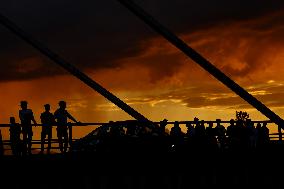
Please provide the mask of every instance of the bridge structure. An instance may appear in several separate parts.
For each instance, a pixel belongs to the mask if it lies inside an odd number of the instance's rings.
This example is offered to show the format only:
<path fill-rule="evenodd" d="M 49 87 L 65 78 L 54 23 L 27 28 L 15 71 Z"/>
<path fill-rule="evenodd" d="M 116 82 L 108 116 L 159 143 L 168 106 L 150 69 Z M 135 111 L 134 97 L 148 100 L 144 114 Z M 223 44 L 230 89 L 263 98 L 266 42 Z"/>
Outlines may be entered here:
<path fill-rule="evenodd" d="M 174 188 L 176 189 L 197 187 L 195 188 L 248 188 L 262 187 L 273 188 L 283 188 L 282 179 L 283 163 L 283 154 L 277 152 L 275 153 L 251 155 L 245 154 L 234 154 L 234 156 L 227 156 L 223 154 L 218 156 L 210 154 L 191 154 L 187 156 L 179 156 L 177 159 L 170 156 L 152 156 L 146 155 L 142 157 L 125 157 L 120 158 L 121 154 L 116 154 L 115 156 L 91 157 L 89 161 L 72 162 L 66 161 L 49 162 L 44 161 L 39 165 L 36 160 L 32 162 L 26 161 L 12 162 L 8 159 L 7 161 L 1 157 L 0 165 L 3 175 L 1 175 L 1 186 L 5 186 L 5 182 L 11 188 L 42 188 L 100 188 L 104 189 L 111 188 Z M 274 136 L 276 140 L 282 142 L 282 133 L 281 131 L 284 127 L 284 122 L 282 118 L 258 100 L 216 67 L 167 28 L 162 25 L 153 17 L 131 0 L 116 0 L 122 5 L 132 12 L 151 28 L 165 38 L 173 45 L 205 70 L 268 118 L 268 122 L 278 124 L 278 133 L 271 133 L 271 140 Z M 137 120 L 146 124 L 148 128 L 154 130 L 159 128 L 158 123 L 153 122 L 127 104 L 84 73 L 68 62 L 18 26 L 4 15 L 0 14 L 0 24 L 2 25 L 46 56 L 52 61 L 63 68 L 81 81 Z M 86 123 L 81 125 L 74 125 L 69 128 L 69 133 L 72 137 L 72 128 L 77 127 L 98 126 L 102 123 Z M 9 141 L 0 140 L 3 154 L 3 145 L 9 145 Z M 124 178 L 121 172 L 127 173 L 129 179 L 122 184 Z M 9 124 L 2 124 L 1 127 L 9 127 Z M 182 172 L 186 170 L 186 174 L 178 174 Z M 70 137 L 72 141 L 77 139 Z M 114 175 L 109 175 L 111 171 Z M 146 175 L 141 177 L 141 173 Z M 35 140 L 34 143 L 40 143 Z M 7 169 L 3 168 L 7 165 Z"/>
<path fill-rule="evenodd" d="M 178 49 L 186 55 L 205 70 L 247 102 L 264 115 L 272 122 L 278 125 L 279 128 L 284 129 L 284 123 L 283 119 L 249 93 L 225 74 L 213 65 L 213 64 L 192 48 L 166 27 L 161 24 L 153 17 L 131 0 L 116 0 L 122 5 L 132 12 L 151 28 L 162 36 Z M 145 123 L 151 129 L 159 129 L 157 123 L 153 122 L 137 111 L 92 79 L 73 65 L 65 60 L 61 56 L 54 52 L 34 37 L 19 27 L 13 22 L 2 14 L 0 14 L 0 24 L 5 27 L 17 36 L 32 46 L 55 63 L 63 68 L 71 74 L 80 80 L 85 84 L 97 92 L 124 111 L 137 120 Z M 68 131 L 72 134 L 72 130 Z"/>

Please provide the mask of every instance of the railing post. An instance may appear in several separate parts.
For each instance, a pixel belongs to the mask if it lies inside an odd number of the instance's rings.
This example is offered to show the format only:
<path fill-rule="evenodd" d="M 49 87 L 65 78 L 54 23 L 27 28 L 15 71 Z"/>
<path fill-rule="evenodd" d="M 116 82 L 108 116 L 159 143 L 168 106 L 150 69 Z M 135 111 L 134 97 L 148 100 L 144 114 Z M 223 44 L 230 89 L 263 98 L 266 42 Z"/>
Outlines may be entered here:
<path fill-rule="evenodd" d="M 282 133 L 281 128 L 278 124 L 278 131 L 279 137 L 279 141 L 282 141 Z"/>
<path fill-rule="evenodd" d="M 72 152 L 73 148 L 72 150 L 72 142 L 73 138 L 72 133 L 73 135 L 72 130 L 73 130 L 72 127 L 73 127 L 71 123 L 69 125 L 69 152 Z"/>
<path fill-rule="evenodd" d="M 0 156 L 3 156 L 4 154 L 4 147 L 3 142 L 1 129 L 0 131 Z"/>

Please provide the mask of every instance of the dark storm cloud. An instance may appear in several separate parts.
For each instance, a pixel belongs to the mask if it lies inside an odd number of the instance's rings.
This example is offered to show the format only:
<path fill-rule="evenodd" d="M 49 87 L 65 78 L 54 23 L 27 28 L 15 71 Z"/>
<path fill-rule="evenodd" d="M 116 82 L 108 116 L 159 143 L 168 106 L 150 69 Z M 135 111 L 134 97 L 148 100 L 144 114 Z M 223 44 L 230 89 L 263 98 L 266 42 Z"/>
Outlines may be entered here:
<path fill-rule="evenodd" d="M 157 35 L 152 31 L 127 10 L 114 0 L 107 0 L 103 1 L 93 0 L 84 1 L 58 0 L 41 1 L 29 0 L 7 0 L 1 2 L 0 11 L 17 23 L 28 32 L 31 33 L 72 63 L 83 69 L 94 69 L 120 67 L 118 60 L 125 57 L 133 57 L 142 53 L 147 47 L 140 44 L 142 42 Z M 137 0 L 136 2 L 140 4 L 160 21 L 176 32 L 181 33 L 186 33 L 217 24 L 258 17 L 266 14 L 270 14 L 275 11 L 283 10 L 284 2 L 275 0 L 257 0 L 245 1 L 235 0 L 231 1 L 225 0 L 214 1 L 208 0 L 191 1 L 185 0 L 172 1 L 158 0 Z M 45 58 L 40 55 L 11 34 L 1 26 L 0 29 L 0 62 L 1 66 L 0 75 L 0 80 L 18 80 L 29 79 L 65 73 L 52 64 Z M 264 29 L 271 26 L 259 26 L 259 30 Z"/>

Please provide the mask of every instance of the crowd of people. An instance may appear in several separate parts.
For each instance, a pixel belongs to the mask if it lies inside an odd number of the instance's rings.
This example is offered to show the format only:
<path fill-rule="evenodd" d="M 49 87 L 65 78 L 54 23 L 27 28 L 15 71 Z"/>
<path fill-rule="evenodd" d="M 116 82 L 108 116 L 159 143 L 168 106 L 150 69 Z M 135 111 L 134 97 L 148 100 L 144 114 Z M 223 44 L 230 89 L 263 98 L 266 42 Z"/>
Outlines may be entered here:
<path fill-rule="evenodd" d="M 186 144 L 192 147 L 203 148 L 212 149 L 210 150 L 218 149 L 223 150 L 227 149 L 231 150 L 244 149 L 249 149 L 264 148 L 268 143 L 270 139 L 269 136 L 269 130 L 266 122 L 262 123 L 257 123 L 255 126 L 251 119 L 242 120 L 238 120 L 230 119 L 230 125 L 226 128 L 221 124 L 221 120 L 219 119 L 216 120 L 216 124 L 215 128 L 213 122 L 207 122 L 208 126 L 206 128 L 204 120 L 199 121 L 198 118 L 195 118 L 193 123 L 186 123 L 187 132 L 183 133 L 180 128 L 178 122 L 175 123 L 170 132 L 170 136 L 173 140 L 173 145 L 178 147 Z"/>
<path fill-rule="evenodd" d="M 102 126 L 77 142 L 75 148 L 79 151 L 91 151 L 110 152 L 114 151 L 121 152 L 121 151 L 128 152 L 185 152 L 191 150 L 217 151 L 230 150 L 234 151 L 241 150 L 249 150 L 262 149 L 266 148 L 269 143 L 269 130 L 267 127 L 267 122 L 258 122 L 256 123 L 246 117 L 238 117 L 235 119 L 231 119 L 229 125 L 225 127 L 220 119 L 213 121 L 206 121 L 195 118 L 193 121 L 168 123 L 167 119 L 155 124 L 155 127 L 151 127 L 145 123 L 134 121 L 111 122 Z M 182 124 L 186 126 L 186 131 L 183 133 L 181 126 Z"/>
<path fill-rule="evenodd" d="M 76 123 L 80 123 L 66 110 L 66 101 L 59 101 L 59 107 L 54 113 L 54 114 L 50 112 L 50 105 L 45 103 L 44 108 L 44 112 L 40 116 L 41 121 L 42 125 L 41 138 L 41 149 L 40 153 L 43 153 L 45 148 L 44 147 L 46 136 L 48 142 L 47 153 L 50 153 L 51 147 L 52 131 L 52 127 L 56 126 L 58 140 L 59 146 L 60 151 L 63 153 L 67 152 L 68 145 L 69 141 L 68 136 L 68 118 Z M 32 127 L 38 125 L 34 117 L 33 111 L 30 109 L 28 109 L 28 101 L 21 101 L 20 105 L 21 109 L 19 110 L 19 114 L 20 124 L 15 122 L 15 117 L 10 117 L 10 140 L 12 152 L 13 154 L 18 156 L 27 155 L 31 154 L 32 146 L 33 131 Z"/>

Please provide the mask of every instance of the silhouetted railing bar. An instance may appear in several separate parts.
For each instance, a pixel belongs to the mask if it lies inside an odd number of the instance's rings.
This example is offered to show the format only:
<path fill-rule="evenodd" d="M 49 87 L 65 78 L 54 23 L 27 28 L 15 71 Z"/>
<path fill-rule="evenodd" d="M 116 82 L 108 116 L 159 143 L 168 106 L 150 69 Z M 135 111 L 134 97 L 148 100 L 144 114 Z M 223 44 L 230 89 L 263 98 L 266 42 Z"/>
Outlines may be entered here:
<path fill-rule="evenodd" d="M 73 126 L 69 126 L 68 130 L 69 128 L 69 151 L 72 152 L 72 148 L 73 134 L 73 128 L 72 130 Z"/>
<path fill-rule="evenodd" d="M 73 142 L 83 139 L 81 138 L 76 138 L 74 139 L 72 135 L 73 131 L 72 132 L 73 127 L 90 126 L 100 126 L 110 124 L 108 123 L 82 123 L 78 124 L 76 123 L 72 123 L 69 127 L 69 147 L 68 145 L 69 152 L 72 152 L 72 146 Z M 125 126 L 128 124 L 133 124 L 142 123 L 140 122 L 132 122 L 136 120 L 129 120 L 127 121 L 122 121 L 112 122 L 110 126 L 114 126 L 115 128 L 115 125 L 121 126 Z M 0 132 L 0 148 L 2 145 L 3 152 L 8 150 L 9 152 L 11 149 L 4 148 L 4 146 L 11 146 L 11 144 L 10 140 L 1 140 L 1 129 Z M 270 133 L 269 136 L 270 139 L 273 139 L 273 141 L 277 141 L 282 142 L 282 133 L 277 133 Z M 208 123 L 229 123 L 232 121 L 225 121 L 227 120 L 221 121 L 215 121 L 217 120 L 211 121 L 204 121 L 202 120 L 197 122 L 201 123 L 199 122 Z M 252 123 L 272 123 L 271 121 L 265 120 L 257 120 L 255 121 L 251 120 Z M 177 121 L 180 125 L 188 123 L 196 124 L 196 121 Z M 30 142 L 34 145 L 39 145 L 43 142 L 41 140 L 35 139 L 37 140 L 33 140 Z M 59 144 L 59 142 L 58 138 L 52 138 L 51 140 L 51 144 Z M 0 127 L 8 127 L 11 125 L 7 124 L 0 124 Z M 172 125 L 176 123 L 176 121 L 174 122 L 167 122 L 168 125 Z M 59 149 L 59 147 L 53 146 L 52 145 L 51 149 Z M 48 139 L 44 139 L 44 144 L 48 144 Z M 40 127 L 43 125 L 41 124 L 36 125 Z M 44 149 L 49 149 L 45 145 Z M 31 149 L 42 149 L 40 148 L 35 148 L 35 147 Z M 161 122 L 155 122 L 157 125 Z M 184 136 L 185 140 L 188 136 Z"/>
<path fill-rule="evenodd" d="M 3 142 L 2 133 L 0 129 L 0 155 L 3 155 L 4 153 L 4 146 Z"/>
<path fill-rule="evenodd" d="M 272 133 L 269 135 L 278 135 L 279 137 L 279 133 Z M 282 134 L 284 134 L 283 132 Z"/>
<path fill-rule="evenodd" d="M 270 140 L 273 141 L 277 141 L 281 142 L 283 141 L 278 138 L 280 137 L 274 137 L 270 135 L 280 135 L 277 133 L 273 133 L 268 135 L 271 136 L 268 138 L 273 139 L 279 139 L 277 140 Z M 5 145 L 10 146 L 11 144 L 9 140 L 3 140 L 2 146 L 3 145 Z M 41 144 L 41 141 L 39 140 L 32 140 L 32 144 Z M 60 149 L 59 146 L 51 146 L 50 150 L 51 149 Z M 56 139 L 51 139 L 53 144 L 56 143 L 58 143 L 58 140 Z M 32 150 L 41 150 L 41 148 L 39 147 L 33 147 Z M 4 148 L 6 149 L 2 152 L 6 151 L 10 151 L 13 149 L 9 148 Z M 68 146 L 69 152 L 71 151 L 72 152 L 72 150 L 70 148 L 70 146 Z M 74 139 L 71 141 L 76 141 L 80 139 L 78 139 Z M 47 147 L 44 147 L 44 149 L 47 149 Z"/>
<path fill-rule="evenodd" d="M 0 14 L 0 23 L 7 28 L 12 32 L 29 44 L 53 61 L 58 65 L 62 67 L 74 76 L 79 79 L 91 88 L 103 96 L 111 102 L 127 113 L 134 118 L 140 121 L 150 122 L 151 123 L 152 122 L 121 100 L 106 89 L 78 69 L 74 66 L 66 61 L 57 54 L 52 51 L 48 48 L 42 43 L 24 31 L 11 21 L 3 15 Z"/>
<path fill-rule="evenodd" d="M 39 147 L 35 147 L 31 148 L 31 150 L 41 150 L 41 148 Z M 51 149 L 61 149 L 58 147 L 51 147 Z M 11 151 L 12 149 L 11 148 L 7 148 L 7 149 L 4 150 L 6 151 Z M 47 149 L 46 147 L 45 149 Z"/>
<path fill-rule="evenodd" d="M 276 114 L 271 110 L 250 94 L 244 89 L 232 80 L 212 64 L 200 54 L 189 46 L 182 40 L 179 38 L 172 32 L 161 24 L 144 10 L 136 4 L 131 0 L 118 0 L 118 1 L 142 20 L 153 29 L 161 35 L 190 58 L 198 64 L 204 69 L 225 85 L 250 104 L 268 118 L 275 123 L 279 125 L 283 130 L 284 126 L 284 121 Z"/>
<path fill-rule="evenodd" d="M 270 133 L 269 136 L 270 141 L 273 143 L 277 142 L 277 144 L 282 144 L 282 137 L 281 139 L 282 133 L 281 134 L 281 135 L 278 133 Z M 10 148 L 4 148 L 4 146 L 11 146 L 11 144 L 10 140 L 1 140 L 2 151 L 2 155 L 4 155 L 4 151 L 12 151 L 12 149 Z M 72 127 L 68 127 L 71 128 L 69 131 L 69 136 L 70 136 L 69 140 L 69 146 L 67 147 L 69 152 L 72 152 L 72 142 L 74 142 L 80 140 L 81 138 L 76 139 L 72 138 L 72 132 Z M 39 145 L 43 142 L 40 140 L 33 140 L 32 139 L 31 144 L 35 145 Z M 59 142 L 59 140 L 54 138 L 51 139 L 51 144 L 58 144 Z M 59 146 L 51 146 L 50 150 L 51 149 L 60 149 Z M 32 150 L 41 150 L 41 147 L 33 147 Z M 46 144 L 48 143 L 48 139 L 44 139 L 44 144 Z M 254 121 L 257 122 L 266 122 L 264 121 Z M 184 136 L 184 139 L 189 138 L 186 136 Z M 0 131 L 0 140 L 1 138 L 1 129 Z M 45 146 L 44 149 L 48 149 L 49 148 Z M 222 121 L 228 123 L 230 123 L 227 121 Z M 189 121 L 183 121 L 186 123 Z M 52 152 L 56 153 L 58 152 L 54 151 Z M 226 136 L 224 137 L 228 138 L 228 136 Z M 217 122 L 215 121 L 210 121 L 213 122 Z M 70 135 L 70 131 L 71 131 L 71 135 Z M 170 123 L 175 123 L 173 122 L 172 122 Z M 216 136 L 215 136 L 216 138 L 218 137 Z"/>
<path fill-rule="evenodd" d="M 214 120 L 216 121 L 202 121 L 205 123 L 218 123 L 216 122 L 223 123 L 230 123 L 230 121 L 218 121 Z M 264 120 L 262 121 L 250 121 L 253 123 L 273 123 L 272 121 Z M 193 124 L 197 122 L 195 121 L 178 121 L 179 125 L 180 124 L 192 123 Z M 176 122 L 167 122 L 167 124 L 173 124 Z M 158 124 L 159 123 L 161 122 L 154 122 Z M 200 120 L 199 123 L 201 122 Z"/>
<path fill-rule="evenodd" d="M 10 146 L 11 144 L 10 140 L 3 140 L 3 143 L 1 144 L 6 145 Z M 32 144 L 41 144 L 41 140 L 32 140 Z M 51 139 L 54 141 L 51 141 L 51 144 L 57 144 L 58 143 L 58 139 Z M 77 139 L 72 139 L 72 142 L 76 142 L 75 141 L 79 140 L 79 138 Z M 47 144 L 47 141 L 45 141 L 45 144 Z"/>
<path fill-rule="evenodd" d="M 78 127 L 95 126 L 100 126 L 105 125 L 110 123 L 81 123 L 79 124 L 73 123 L 70 124 L 74 127 Z M 260 121 L 262 120 L 253 121 L 253 120 L 250 122 L 255 123 L 274 123 L 271 121 L 266 120 Z M 216 122 L 223 123 L 230 123 L 230 121 L 204 121 L 204 123 L 218 123 Z M 193 124 L 197 122 L 194 121 L 178 121 L 179 124 L 185 124 L 189 123 Z M 0 124 L 0 128 L 10 127 L 10 124 Z M 121 121 L 123 122 L 117 121 L 119 122 L 114 122 L 111 124 L 115 125 L 119 125 L 120 123 L 125 124 L 125 122 Z M 37 126 L 41 127 L 42 125 L 43 124 L 38 124 L 36 125 L 32 124 L 32 126 L 37 127 Z M 176 122 L 167 122 L 168 125 L 171 125 L 175 123 Z M 158 124 L 161 122 L 153 122 L 152 123 Z M 52 125 L 55 127 L 56 127 L 56 125 Z M 145 124 L 147 124 L 146 122 Z M 199 122 L 200 124 L 200 121 Z"/>
<path fill-rule="evenodd" d="M 275 138 L 279 139 L 279 137 L 268 137 L 271 139 Z M 279 141 L 281 141 L 280 139 Z"/>
<path fill-rule="evenodd" d="M 53 139 L 52 138 L 51 143 L 58 143 L 58 140 L 57 139 Z M 4 145 L 5 144 L 10 143 L 10 140 L 3 140 Z M 32 141 L 36 143 L 40 142 L 41 144 L 41 140 L 34 140 Z M 45 140 L 47 141 L 47 139 Z M 46 142 L 46 143 L 47 143 L 48 142 Z"/>
<path fill-rule="evenodd" d="M 10 144 L 11 143 L 10 140 L 3 140 L 3 144 L 6 145 Z M 32 144 L 42 143 L 41 142 L 41 140 L 32 140 L 32 142 L 36 142 Z M 58 139 L 51 139 L 51 143 L 58 143 Z M 274 134 L 269 134 L 269 136 L 279 136 L 279 134 L 273 133 Z M 73 138 L 72 141 L 76 141 L 80 139 L 81 138 Z M 269 137 L 272 138 L 280 138 L 278 137 Z M 46 141 L 45 143 L 47 143 Z M 47 139 L 46 140 L 47 142 Z"/>
<path fill-rule="evenodd" d="M 104 124 L 108 124 L 106 123 L 84 123 L 77 125 L 79 124 L 71 123 L 72 126 L 82 126 L 80 127 L 89 126 L 100 126 Z M 6 128 L 4 127 L 10 127 L 10 124 L 0 124 L 0 128 L 2 127 Z M 32 126 L 37 126 L 41 127 L 43 125 L 41 124 L 36 124 L 38 125 L 32 124 Z M 54 126 L 56 126 L 55 124 Z"/>

